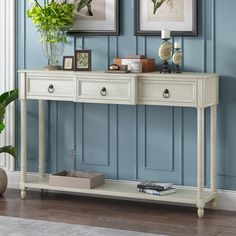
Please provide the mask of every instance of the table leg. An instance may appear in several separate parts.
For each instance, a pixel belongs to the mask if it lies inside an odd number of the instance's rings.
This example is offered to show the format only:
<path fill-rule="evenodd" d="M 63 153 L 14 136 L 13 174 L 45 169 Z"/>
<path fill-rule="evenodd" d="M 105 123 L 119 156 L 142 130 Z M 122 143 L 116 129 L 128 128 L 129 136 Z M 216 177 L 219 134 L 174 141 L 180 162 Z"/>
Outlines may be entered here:
<path fill-rule="evenodd" d="M 198 161 L 197 168 L 197 200 L 198 214 L 199 218 L 203 217 L 204 213 L 205 202 L 204 197 L 204 108 L 198 108 L 197 113 L 197 139 L 198 144 L 197 151 L 197 157 Z"/>
<path fill-rule="evenodd" d="M 21 198 L 24 199 L 26 198 L 26 189 L 25 185 L 27 174 L 27 101 L 24 99 L 22 99 L 21 102 L 21 187 Z"/>
<path fill-rule="evenodd" d="M 45 176 L 45 111 L 44 104 L 45 102 L 41 100 L 39 100 L 39 177 L 42 178 Z"/>
<path fill-rule="evenodd" d="M 211 141 L 211 174 L 210 172 L 211 180 L 211 191 L 215 196 L 214 200 L 212 202 L 212 207 L 215 207 L 216 205 L 216 191 L 217 193 L 216 186 L 216 151 L 217 133 L 216 134 L 217 126 L 217 106 L 215 105 L 211 107 L 211 133 L 210 137 Z"/>

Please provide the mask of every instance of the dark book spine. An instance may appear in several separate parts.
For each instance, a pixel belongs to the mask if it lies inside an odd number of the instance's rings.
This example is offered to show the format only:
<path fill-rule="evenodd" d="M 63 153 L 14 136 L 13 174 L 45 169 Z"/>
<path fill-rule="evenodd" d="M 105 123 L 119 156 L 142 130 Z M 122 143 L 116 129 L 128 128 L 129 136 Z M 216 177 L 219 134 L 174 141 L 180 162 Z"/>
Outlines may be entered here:
<path fill-rule="evenodd" d="M 164 187 L 152 186 L 141 185 L 137 185 L 137 188 L 144 190 L 146 189 L 150 189 L 160 191 L 164 191 L 165 190 Z"/>

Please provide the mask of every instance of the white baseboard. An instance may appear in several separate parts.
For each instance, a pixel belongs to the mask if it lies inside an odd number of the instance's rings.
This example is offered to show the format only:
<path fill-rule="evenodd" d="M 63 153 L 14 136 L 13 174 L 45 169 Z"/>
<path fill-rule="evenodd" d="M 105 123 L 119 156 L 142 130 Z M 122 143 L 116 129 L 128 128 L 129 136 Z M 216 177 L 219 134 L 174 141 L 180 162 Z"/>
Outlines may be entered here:
<path fill-rule="evenodd" d="M 219 189 L 218 191 L 217 189 L 217 205 L 215 209 L 232 211 L 236 211 L 236 191 L 224 190 Z M 18 171 L 14 171 L 16 172 L 7 172 L 8 178 L 8 188 L 16 189 L 20 189 L 20 172 Z M 38 174 L 36 173 L 28 173 L 26 177 L 30 180 L 36 179 L 38 176 Z M 210 208 L 210 204 L 206 206 L 206 208 Z"/>
<path fill-rule="evenodd" d="M 20 189 L 20 183 L 21 175 L 20 171 L 13 171 L 15 172 L 10 171 L 6 171 L 8 178 L 8 188 L 13 189 Z M 32 180 L 37 179 L 38 175 L 37 173 L 32 172 L 28 173 L 30 172 L 27 173 L 27 178 L 28 180 Z"/>

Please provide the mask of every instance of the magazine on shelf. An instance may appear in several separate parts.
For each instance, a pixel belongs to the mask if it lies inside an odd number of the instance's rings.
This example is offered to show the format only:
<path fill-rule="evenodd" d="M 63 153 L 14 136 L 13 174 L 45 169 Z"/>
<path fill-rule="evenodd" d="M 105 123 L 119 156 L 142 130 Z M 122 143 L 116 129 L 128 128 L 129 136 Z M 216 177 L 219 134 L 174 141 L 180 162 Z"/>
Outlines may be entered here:
<path fill-rule="evenodd" d="M 174 188 L 170 188 L 165 190 L 160 191 L 151 189 L 140 189 L 140 193 L 141 192 L 149 194 L 161 196 L 174 193 L 176 192 L 176 189 Z"/>
<path fill-rule="evenodd" d="M 146 182 L 139 183 L 137 186 L 137 188 L 142 189 L 149 189 L 161 191 L 168 189 L 172 187 L 172 183 L 164 183 L 152 181 L 144 181 Z"/>

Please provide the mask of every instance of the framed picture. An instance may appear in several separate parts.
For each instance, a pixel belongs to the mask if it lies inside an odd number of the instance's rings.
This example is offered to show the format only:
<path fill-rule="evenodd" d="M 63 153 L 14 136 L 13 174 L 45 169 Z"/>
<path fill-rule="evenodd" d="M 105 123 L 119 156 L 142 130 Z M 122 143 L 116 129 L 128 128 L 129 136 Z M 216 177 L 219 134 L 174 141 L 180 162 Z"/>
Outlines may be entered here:
<path fill-rule="evenodd" d="M 64 56 L 63 59 L 63 70 L 74 70 L 74 57 L 72 56 Z"/>
<path fill-rule="evenodd" d="M 75 53 L 75 70 L 80 71 L 91 71 L 91 50 L 77 50 Z"/>
<path fill-rule="evenodd" d="M 161 35 L 161 30 L 166 29 L 171 31 L 172 36 L 197 36 L 197 0 L 134 0 L 134 8 L 135 16 L 134 23 L 135 21 L 134 29 L 135 35 L 157 36 Z"/>
<path fill-rule="evenodd" d="M 72 29 L 67 33 L 71 34 L 94 35 L 119 35 L 119 0 L 75 0 L 76 14 L 74 22 Z"/>

